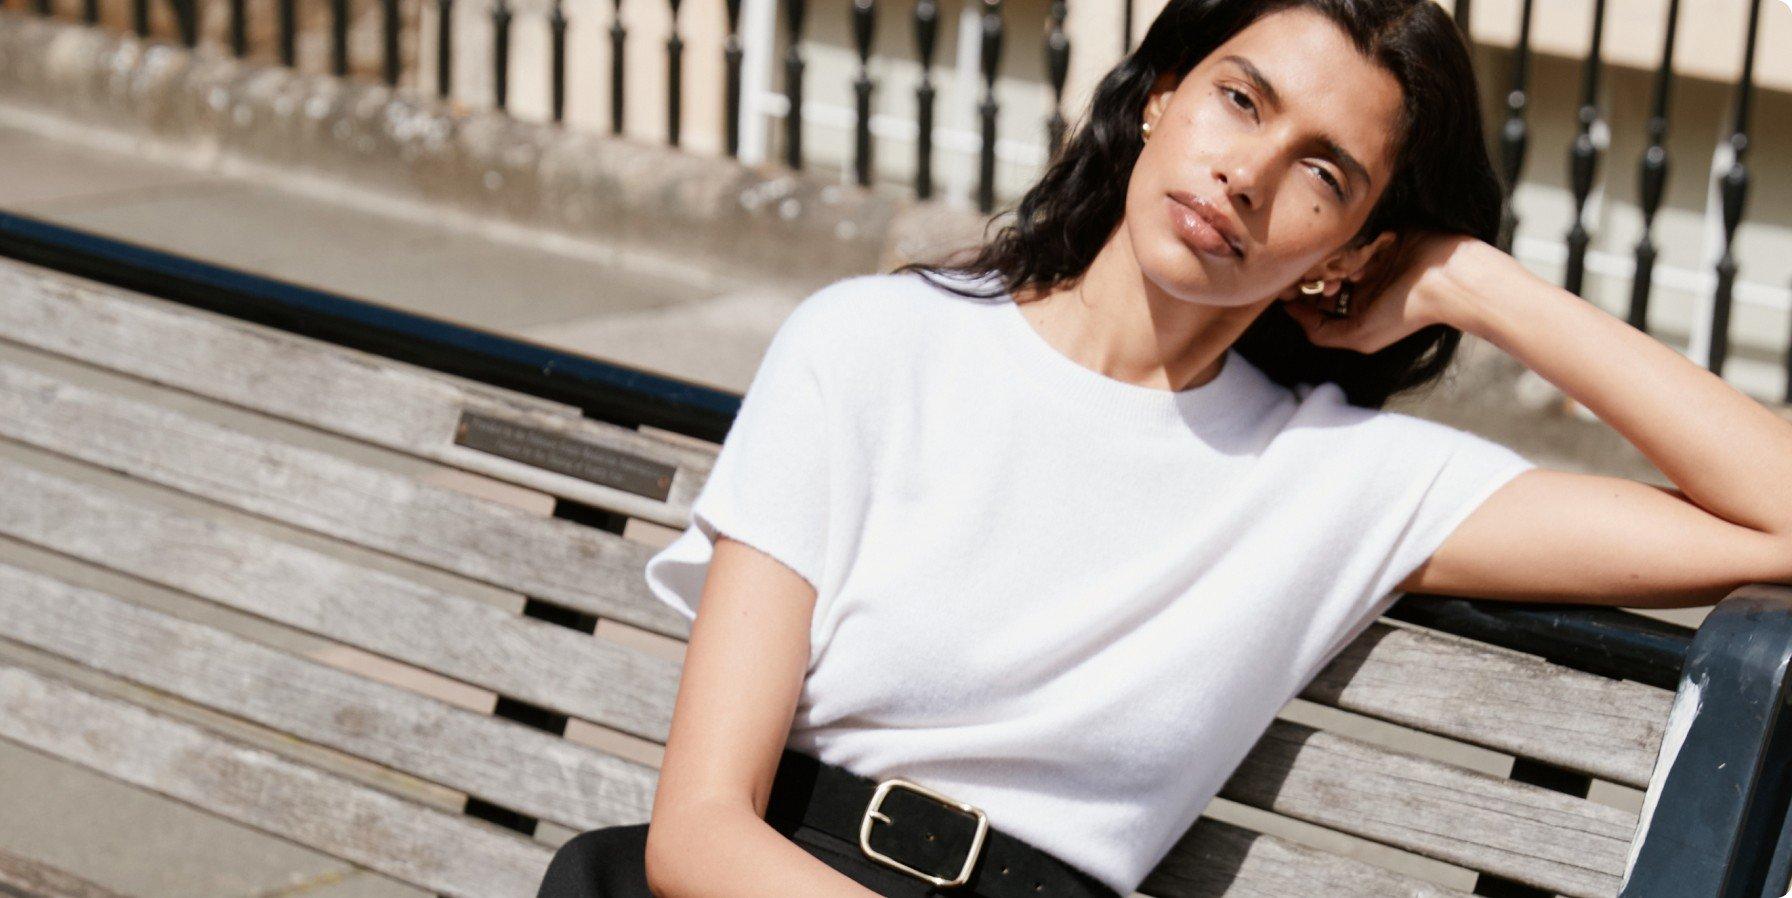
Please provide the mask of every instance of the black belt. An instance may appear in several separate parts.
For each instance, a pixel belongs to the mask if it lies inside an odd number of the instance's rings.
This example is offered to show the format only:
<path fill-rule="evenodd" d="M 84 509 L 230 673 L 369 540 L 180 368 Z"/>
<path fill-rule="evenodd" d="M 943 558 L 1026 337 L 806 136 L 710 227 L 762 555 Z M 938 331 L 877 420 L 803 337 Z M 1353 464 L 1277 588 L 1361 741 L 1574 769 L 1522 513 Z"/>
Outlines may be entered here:
<path fill-rule="evenodd" d="M 958 890 L 987 898 L 1119 898 L 1118 893 L 1099 880 L 1019 838 L 990 826 L 982 811 L 899 777 L 877 782 L 794 749 L 784 749 L 768 801 L 766 820 L 781 832 L 792 833 L 800 824 L 859 846 L 865 856 L 950 892 Z"/>

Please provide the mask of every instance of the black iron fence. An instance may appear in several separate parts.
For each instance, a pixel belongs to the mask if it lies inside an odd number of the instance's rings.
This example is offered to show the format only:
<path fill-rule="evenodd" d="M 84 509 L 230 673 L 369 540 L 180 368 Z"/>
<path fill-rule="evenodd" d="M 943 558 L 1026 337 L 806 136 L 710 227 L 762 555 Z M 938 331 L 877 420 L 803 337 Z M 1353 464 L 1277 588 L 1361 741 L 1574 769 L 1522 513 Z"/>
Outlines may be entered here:
<path fill-rule="evenodd" d="M 858 184 L 872 185 L 872 93 L 880 87 L 871 76 L 872 49 L 879 28 L 911 28 L 918 76 L 914 84 L 913 195 L 923 199 L 935 197 L 936 84 L 933 80 L 943 12 L 938 0 L 913 0 L 902 22 L 880 22 L 878 0 L 811 5 L 803 0 L 767 0 L 782 14 L 782 165 L 804 169 L 806 29 L 821 16 L 845 17 L 858 61 L 851 85 L 856 102 L 850 171 Z M 1061 110 L 1074 47 L 1065 30 L 1069 3 L 1051 1 L 1041 34 L 1009 34 L 1002 0 L 961 0 L 975 18 L 980 97 L 976 109 L 979 132 L 975 202 L 981 212 L 996 212 L 997 122 L 1002 113 L 995 86 L 1009 53 L 1042 52 L 1044 77 L 1053 101 L 1039 126 L 1047 158 L 1062 144 L 1067 126 Z M 1726 152 L 1710 175 L 1721 187 L 1721 243 L 1708 310 L 1708 369 L 1723 374 L 1739 266 L 1733 248 L 1750 190 L 1749 139 L 1756 50 L 1765 0 L 1750 0 L 1739 77 L 1733 86 Z M 1673 122 L 1671 100 L 1681 76 L 1673 67 L 1682 3 L 1668 0 L 1645 131 L 1646 147 L 1635 160 L 1611 160 L 1634 167 L 1643 226 L 1637 242 L 1626 317 L 1633 326 L 1646 330 L 1658 259 L 1655 227 L 1667 188 L 1671 160 L 1666 137 Z M 1565 236 L 1564 288 L 1582 296 L 1591 234 L 1585 223 L 1587 203 L 1600 178 L 1602 146 L 1593 131 L 1603 120 L 1599 103 L 1601 78 L 1609 67 L 1604 40 L 1609 3 L 1594 0 L 1580 73 L 1577 129 L 1567 161 L 1575 220 Z M 1523 0 L 1508 71 L 1484 79 L 1490 90 L 1503 86 L 1503 119 L 1488 125 L 1507 192 L 1499 245 L 1510 252 L 1520 215 L 1511 199 L 1528 163 L 1533 0 Z M 606 85 L 576 85 L 581 89 L 608 89 L 611 132 L 622 136 L 628 115 L 664 115 L 666 142 L 679 146 L 686 88 L 679 0 L 666 0 L 671 26 L 664 46 L 665 108 L 658 111 L 629 109 L 624 88 L 628 74 L 629 37 L 619 0 L 598 0 L 579 12 L 606 17 L 610 60 Z M 396 87 L 406 66 L 399 46 L 404 0 L 273 0 L 272 32 L 281 64 L 295 65 L 300 3 L 327 3 L 330 72 L 349 76 L 351 5 L 378 4 L 380 77 Z M 507 109 L 517 15 L 510 0 L 414 0 L 432 4 L 436 23 L 455 22 L 455 4 L 480 3 L 490 15 L 490 46 L 471 48 L 492 64 L 491 105 Z M 741 153 L 743 47 L 741 32 L 743 0 L 705 0 L 722 4 L 725 20 L 719 129 L 726 154 Z M 563 0 L 550 0 L 543 23 L 549 35 L 546 74 L 552 121 L 565 124 L 569 8 Z M 455 28 L 436 27 L 432 89 L 442 97 L 455 97 Z M 201 17 L 216 0 L 169 0 L 176 39 L 192 47 L 199 40 Z M 226 0 L 228 52 L 240 57 L 250 54 L 247 0 Z M 79 11 L 57 7 L 73 0 L 29 0 L 35 12 L 99 24 L 99 0 L 82 0 Z M 150 0 L 131 0 L 131 29 L 150 37 Z M 1114 4 L 1123 53 L 1134 30 L 1132 3 Z M 1788 334 L 1782 400 L 1792 403 L 1792 336 Z M 1453 11 L 1459 24 L 1469 21 L 1470 0 L 1457 0 Z"/>

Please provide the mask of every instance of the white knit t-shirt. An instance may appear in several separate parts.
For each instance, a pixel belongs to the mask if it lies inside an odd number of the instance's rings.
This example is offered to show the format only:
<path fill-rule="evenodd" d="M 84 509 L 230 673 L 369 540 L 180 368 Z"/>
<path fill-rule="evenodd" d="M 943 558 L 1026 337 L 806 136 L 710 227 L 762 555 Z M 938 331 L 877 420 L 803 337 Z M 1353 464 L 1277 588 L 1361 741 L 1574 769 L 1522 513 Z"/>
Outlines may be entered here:
<path fill-rule="evenodd" d="M 690 526 L 649 561 L 644 574 L 654 595 L 693 618 L 718 531 L 774 556 L 817 588 L 809 664 L 787 745 L 872 779 L 902 776 L 984 809 L 989 821 L 1129 895 L 1190 827 L 1284 705 L 1395 600 L 1395 589 L 1486 496 L 1534 464 L 1502 444 L 1424 418 L 1348 405 L 1336 383 L 1287 390 L 1231 349 L 1215 379 L 1180 393 L 1126 383 L 1082 366 L 1047 343 L 1010 299 L 972 300 L 907 273 L 863 275 L 836 281 L 802 300 L 775 334 L 693 508 Z"/>

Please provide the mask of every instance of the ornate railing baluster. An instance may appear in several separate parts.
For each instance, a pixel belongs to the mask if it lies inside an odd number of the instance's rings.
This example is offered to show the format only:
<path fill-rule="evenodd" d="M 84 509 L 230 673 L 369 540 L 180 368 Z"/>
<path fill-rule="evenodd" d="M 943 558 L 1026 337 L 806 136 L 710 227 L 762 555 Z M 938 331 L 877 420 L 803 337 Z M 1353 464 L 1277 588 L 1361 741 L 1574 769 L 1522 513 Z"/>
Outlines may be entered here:
<path fill-rule="evenodd" d="M 444 99 L 450 98 L 452 86 L 452 70 L 453 30 L 452 26 L 453 0 L 437 0 L 437 72 L 436 83 L 438 96 Z"/>
<path fill-rule="evenodd" d="M 348 0 L 330 0 L 331 70 L 336 77 L 346 76 L 348 69 L 348 30 L 349 4 Z"/>
<path fill-rule="evenodd" d="M 229 20 L 228 24 L 230 48 L 232 56 L 241 59 L 247 54 L 247 17 L 246 0 L 230 0 L 228 11 Z M 97 0 L 89 0 L 90 4 L 97 7 Z"/>
<path fill-rule="evenodd" d="M 980 211 L 987 214 L 994 209 L 994 197 L 996 126 L 999 107 L 995 95 L 995 84 L 1002 45 L 1001 0 L 981 0 L 984 9 L 979 21 L 981 41 L 981 67 L 984 84 L 983 95 L 978 107 L 982 131 L 979 158 L 979 174 L 977 204 Z"/>
<path fill-rule="evenodd" d="M 400 32 L 401 28 L 399 0 L 381 0 L 382 20 L 382 41 L 383 79 L 386 84 L 395 87 L 399 83 L 401 72 Z"/>
<path fill-rule="evenodd" d="M 667 58 L 667 111 L 668 117 L 667 132 L 669 145 L 676 147 L 680 144 L 679 126 L 681 115 L 681 60 L 683 45 L 679 32 L 678 17 L 680 0 L 669 0 L 670 8 L 669 35 L 666 42 Z"/>
<path fill-rule="evenodd" d="M 1527 89 L 1530 60 L 1530 35 L 1534 0 L 1523 0 L 1517 45 L 1514 51 L 1512 71 L 1512 85 L 1506 95 L 1507 115 L 1500 132 L 1500 161 L 1505 195 L 1502 205 L 1502 219 L 1498 242 L 1500 250 L 1510 253 L 1519 218 L 1514 207 L 1514 194 L 1526 160 L 1528 144 L 1528 127 L 1525 116 L 1528 99 Z"/>
<path fill-rule="evenodd" d="M 1067 79 L 1069 55 L 1069 41 L 1064 27 L 1067 16 L 1067 3 L 1063 0 L 1054 0 L 1050 9 L 1045 40 L 1045 53 L 1046 69 L 1053 96 L 1051 111 L 1046 124 L 1049 157 L 1055 158 L 1062 145 L 1067 124 L 1062 112 L 1064 87 Z"/>
<path fill-rule="evenodd" d="M 786 133 L 786 163 L 791 169 L 798 170 L 802 169 L 802 81 L 805 64 L 800 52 L 806 5 L 805 0 L 787 0 L 785 7 L 788 36 L 788 42 L 785 60 L 785 94 L 788 104 L 788 110 L 785 117 Z"/>
<path fill-rule="evenodd" d="M 917 126 L 915 191 L 918 199 L 929 199 L 933 196 L 932 159 L 935 90 L 931 78 L 939 16 L 936 0 L 917 0 L 914 13 L 915 36 L 920 70 L 920 77 L 916 92 Z"/>
<path fill-rule="evenodd" d="M 1708 369 L 1721 377 L 1727 351 L 1727 340 L 1735 277 L 1738 269 L 1734 255 L 1734 235 L 1743 214 L 1750 178 L 1745 162 L 1749 142 L 1748 127 L 1752 95 L 1752 70 L 1758 31 L 1761 0 L 1753 0 L 1750 11 L 1743 60 L 1732 123 L 1733 129 L 1727 140 L 1734 156 L 1720 183 L 1722 210 L 1723 248 L 1716 268 L 1717 282 L 1712 314 Z"/>
<path fill-rule="evenodd" d="M 1134 12 L 1134 0 L 1121 0 L 1121 5 L 1123 10 L 1121 28 L 1121 50 L 1123 56 L 1130 54 L 1133 48 Z"/>
<path fill-rule="evenodd" d="M 724 42 L 725 76 L 725 92 L 724 125 L 726 152 L 731 157 L 739 157 L 739 122 L 741 107 L 743 47 L 739 34 L 739 20 L 742 0 L 725 0 L 727 35 Z"/>
<path fill-rule="evenodd" d="M 549 15 L 549 21 L 551 48 L 550 74 L 551 112 L 553 122 L 560 123 L 564 122 L 564 113 L 566 86 L 567 19 L 564 12 L 562 0 L 554 0 Z"/>
<path fill-rule="evenodd" d="M 611 79 L 611 127 L 613 133 L 619 135 L 623 133 L 624 121 L 625 55 L 627 31 L 621 16 L 621 0 L 612 0 L 612 24 L 609 31 L 612 56 Z"/>
<path fill-rule="evenodd" d="M 1668 102 L 1673 80 L 1672 64 L 1674 56 L 1679 0 L 1670 0 L 1663 47 L 1653 86 L 1651 112 L 1646 128 L 1650 143 L 1642 155 L 1639 170 L 1639 192 L 1643 217 L 1642 231 L 1635 250 L 1635 268 L 1627 316 L 1627 322 L 1637 329 L 1646 331 L 1653 270 L 1657 256 L 1653 231 L 1654 221 L 1664 196 L 1669 167 L 1669 154 L 1666 144 L 1668 129 Z"/>
<path fill-rule="evenodd" d="M 853 0 L 851 12 L 854 40 L 859 62 L 858 72 L 853 85 L 856 103 L 854 167 L 857 183 L 865 187 L 871 183 L 872 149 L 870 120 L 873 85 L 869 71 L 869 61 L 874 32 L 875 0 Z"/>
<path fill-rule="evenodd" d="M 176 18 L 176 22 L 180 43 L 185 47 L 191 49 L 197 46 L 198 38 L 199 0 L 172 0 L 172 8 Z M 45 9 L 49 9 L 49 0 L 43 0 Z"/>
<path fill-rule="evenodd" d="M 1585 257 L 1590 238 L 1584 219 L 1584 209 L 1595 178 L 1600 150 L 1595 144 L 1593 130 L 1599 123 L 1597 100 L 1598 81 L 1601 68 L 1604 13 L 1607 0 L 1595 0 L 1594 18 L 1588 56 L 1583 60 L 1582 98 L 1577 113 L 1578 130 L 1570 149 L 1569 173 L 1574 202 L 1573 222 L 1567 236 L 1568 251 L 1564 288 L 1577 295 L 1583 295 Z"/>
<path fill-rule="evenodd" d="M 278 18 L 278 35 L 280 62 L 287 67 L 295 67 L 296 53 L 296 0 L 277 0 Z"/>
<path fill-rule="evenodd" d="M 510 41 L 510 30 L 513 14 L 507 0 L 494 0 L 491 12 L 493 27 L 494 103 L 498 110 L 507 110 L 507 95 Z"/>

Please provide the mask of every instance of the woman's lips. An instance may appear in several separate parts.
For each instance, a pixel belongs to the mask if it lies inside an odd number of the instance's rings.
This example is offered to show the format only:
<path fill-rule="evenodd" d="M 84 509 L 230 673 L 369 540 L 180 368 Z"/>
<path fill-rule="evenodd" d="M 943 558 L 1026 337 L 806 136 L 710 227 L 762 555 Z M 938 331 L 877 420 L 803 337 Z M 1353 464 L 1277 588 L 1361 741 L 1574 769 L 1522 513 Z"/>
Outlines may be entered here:
<path fill-rule="evenodd" d="M 1166 195 L 1164 200 L 1173 227 L 1181 240 L 1196 250 L 1214 256 L 1234 260 L 1240 258 L 1225 238 L 1190 207 Z"/>

